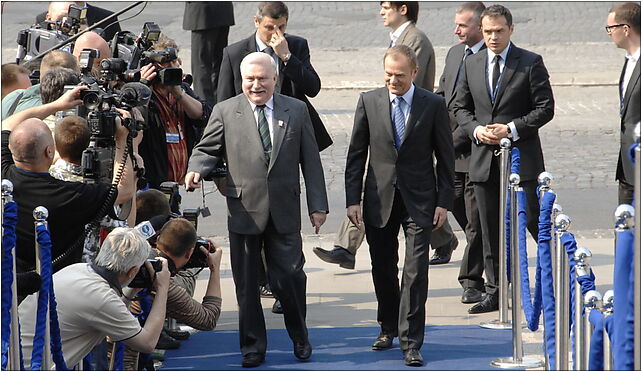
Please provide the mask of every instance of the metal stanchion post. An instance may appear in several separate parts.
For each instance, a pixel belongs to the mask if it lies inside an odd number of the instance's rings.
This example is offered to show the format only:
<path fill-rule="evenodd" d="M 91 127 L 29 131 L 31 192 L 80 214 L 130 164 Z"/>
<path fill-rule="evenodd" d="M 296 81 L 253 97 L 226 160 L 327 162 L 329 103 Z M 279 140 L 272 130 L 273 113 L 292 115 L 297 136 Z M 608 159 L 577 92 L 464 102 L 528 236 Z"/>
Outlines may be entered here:
<path fill-rule="evenodd" d="M 642 183 L 641 178 L 641 172 L 640 163 L 642 159 L 640 156 L 640 123 L 636 124 L 634 139 L 636 144 L 635 151 L 635 163 L 634 200 L 636 213 L 635 218 L 635 234 L 634 257 L 634 309 L 634 370 L 641 370 L 641 356 L 640 349 L 642 346 L 640 340 L 640 315 L 641 317 L 640 306 L 640 252 L 641 241 L 640 234 L 640 214 L 642 213 L 641 192 Z"/>
<path fill-rule="evenodd" d="M 555 268 L 557 260 L 556 254 L 557 250 L 556 248 L 557 244 L 557 240 L 552 238 L 550 243 L 550 247 L 551 263 L 553 268 Z M 561 205 L 555 202 L 553 206 L 552 217 L 552 227 L 556 226 L 554 222 L 558 216 L 563 213 L 563 209 Z M 556 283 L 556 273 L 553 269 L 552 274 L 553 282 Z M 554 232 L 554 229 L 550 230 Z M 552 236 L 553 238 L 553 233 Z"/>
<path fill-rule="evenodd" d="M 589 316 L 591 311 L 595 309 L 600 309 L 602 305 L 602 296 L 598 291 L 592 290 L 586 293 L 584 297 L 585 314 L 583 324 L 584 322 L 584 331 L 585 335 L 584 340 L 584 346 L 588 352 L 590 349 L 590 341 L 593 331 L 593 327 L 589 320 Z M 588 359 L 589 357 L 587 352 L 585 357 L 586 369 L 588 369 Z"/>
<path fill-rule="evenodd" d="M 569 315 L 569 270 L 568 257 L 563 245 L 560 240 L 563 233 L 567 231 L 570 224 L 570 218 L 563 214 L 559 214 L 555 220 L 555 225 L 558 231 L 555 231 L 557 251 L 557 260 L 555 270 L 557 272 L 555 286 L 556 336 L 555 334 L 556 350 L 557 370 L 568 370 L 568 360 Z"/>
<path fill-rule="evenodd" d="M 604 367 L 604 370 L 609 371 L 613 369 L 613 364 L 610 339 L 605 327 L 604 326 L 603 341 Z M 614 290 L 607 290 L 604 295 L 603 300 L 603 306 L 602 310 L 605 322 L 608 317 L 612 316 L 613 312 L 614 298 Z"/>
<path fill-rule="evenodd" d="M 575 268 L 575 274 L 574 288 L 575 296 L 574 329 L 573 333 L 575 342 L 575 370 L 587 370 L 588 368 L 586 356 L 588 352 L 585 342 L 586 335 L 584 331 L 585 324 L 583 321 L 584 307 L 582 289 L 580 284 L 577 280 L 580 276 L 590 275 L 590 267 L 588 263 L 592 257 L 592 253 L 587 249 L 582 247 L 578 247 L 574 254 L 573 258 L 576 263 Z"/>
<path fill-rule="evenodd" d="M 499 358 L 492 361 L 490 365 L 501 368 L 537 368 L 543 366 L 543 361 L 532 358 L 524 358 L 523 353 L 521 315 L 522 310 L 521 303 L 520 278 L 519 245 L 519 223 L 518 214 L 517 191 L 521 191 L 521 187 L 519 187 L 520 179 L 519 175 L 514 173 L 509 176 L 509 181 L 511 185 L 510 214 L 511 226 L 511 272 L 512 294 L 512 325 L 513 357 Z"/>
<path fill-rule="evenodd" d="M 19 319 L 18 314 L 17 286 L 16 273 L 16 250 L 14 246 L 13 253 L 13 267 L 12 271 L 13 275 L 13 280 L 11 286 L 12 295 L 11 310 L 11 321 L 10 330 L 11 334 L 10 338 L 8 368 L 10 370 L 20 370 L 20 336 L 18 326 Z M 2 198 L 3 204 L 13 201 L 12 193 L 13 191 L 13 185 L 11 181 L 4 179 L 6 180 L 2 180 Z"/>
<path fill-rule="evenodd" d="M 479 325 L 484 328 L 495 329 L 511 329 L 511 323 L 508 319 L 508 289 L 506 259 L 506 234 L 505 219 L 508 184 L 508 178 L 511 149 L 511 141 L 505 138 L 500 141 L 500 176 L 499 221 L 499 277 L 498 281 L 499 303 L 499 319 L 488 322 L 483 322 Z"/>
<path fill-rule="evenodd" d="M 108 365 L 108 370 L 111 371 L 116 370 L 114 369 L 115 365 L 115 361 L 117 348 L 117 342 L 112 340 L 112 344 L 111 353 Z"/>
<path fill-rule="evenodd" d="M 49 310 L 46 313 L 45 323 L 44 348 L 42 366 L 42 370 L 52 370 L 51 359 L 50 330 L 50 319 Z M 42 206 L 34 208 L 33 215 L 35 222 L 35 226 L 43 225 L 47 227 L 48 210 Z M 37 240 L 37 232 L 34 230 L 36 238 L 35 246 L 36 248 L 36 271 L 40 276 L 42 273 L 42 266 L 40 250 L 40 245 Z M 49 304 L 49 299 L 47 298 L 45 303 Z M 37 295 L 40 296 L 41 292 Z"/>

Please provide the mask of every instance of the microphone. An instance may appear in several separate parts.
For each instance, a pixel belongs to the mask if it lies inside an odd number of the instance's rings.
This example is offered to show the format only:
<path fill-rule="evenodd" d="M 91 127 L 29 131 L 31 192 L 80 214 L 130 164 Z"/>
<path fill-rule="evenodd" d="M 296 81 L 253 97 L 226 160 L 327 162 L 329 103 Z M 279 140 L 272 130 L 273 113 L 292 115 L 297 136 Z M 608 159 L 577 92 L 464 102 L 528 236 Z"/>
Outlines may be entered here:
<path fill-rule="evenodd" d="M 121 102 L 128 107 L 145 106 L 149 103 L 152 95 L 151 89 L 146 85 L 139 82 L 130 82 L 123 85 L 120 91 L 119 97 Z"/>

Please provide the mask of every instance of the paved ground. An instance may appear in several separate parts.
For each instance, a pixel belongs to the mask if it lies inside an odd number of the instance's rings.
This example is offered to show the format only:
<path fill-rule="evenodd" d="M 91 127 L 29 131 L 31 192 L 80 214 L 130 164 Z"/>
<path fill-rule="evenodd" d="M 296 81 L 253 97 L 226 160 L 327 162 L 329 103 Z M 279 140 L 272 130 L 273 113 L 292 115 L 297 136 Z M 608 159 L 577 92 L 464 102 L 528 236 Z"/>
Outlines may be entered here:
<path fill-rule="evenodd" d="M 612 282 L 612 217 L 617 201 L 617 192 L 614 174 L 619 144 L 619 128 L 617 84 L 624 53 L 611 43 L 603 28 L 610 2 L 504 2 L 513 12 L 515 26 L 514 43 L 542 55 L 551 76 L 556 104 L 556 117 L 540 131 L 547 169 L 555 175 L 554 188 L 565 211 L 573 220 L 572 230 L 578 237 L 579 244 L 592 250 L 599 291 L 604 292 Z M 307 258 L 306 271 L 308 275 L 308 324 L 312 327 L 376 325 L 375 303 L 369 270 L 369 260 L 365 245 L 357 258 L 356 271 L 345 270 L 321 262 L 311 251 L 313 246 L 331 247 L 334 232 L 344 215 L 343 172 L 355 106 L 360 92 L 382 86 L 382 60 L 388 32 L 378 18 L 378 2 L 291 2 L 288 31 L 309 39 L 312 61 L 322 80 L 322 92 L 311 101 L 319 111 L 336 144 L 321 153 L 330 199 L 331 213 L 321 235 L 313 235 L 310 226 L 303 226 L 304 250 Z M 428 306 L 428 324 L 472 324 L 496 318 L 496 313 L 470 316 L 459 301 L 460 289 L 456 279 L 465 239 L 460 230 L 457 235 L 462 243 L 450 264 L 430 269 L 430 285 Z M 150 2 L 140 16 L 121 23 L 123 28 L 138 33 L 144 21 L 156 21 L 164 32 L 179 42 L 185 70 L 189 72 L 189 33 L 181 29 L 183 4 L 179 2 Z M 457 3 L 439 2 L 422 3 L 418 26 L 426 32 L 435 46 L 438 75 L 442 70 L 447 49 L 456 41 L 452 31 L 452 19 Z M 38 12 L 47 7 L 45 2 L 16 3 L 7 1 L 2 18 L 2 62 L 10 62 L 15 54 L 15 36 L 18 30 L 28 26 Z M 209 184 L 207 202 L 214 216 L 200 221 L 199 234 L 216 237 L 227 251 L 224 199 Z M 236 306 L 228 255 L 224 255 L 223 272 L 224 304 L 219 328 L 237 329 Z M 257 3 L 235 3 L 236 26 L 230 30 L 230 43 L 245 38 L 254 31 L 250 20 Z M 524 334 L 527 353 L 540 354 L 541 337 L 541 332 Z M 270 313 L 271 301 L 266 299 L 264 303 L 269 327 L 284 327 L 280 316 Z M 199 205 L 200 194 L 190 194 L 184 198 L 184 208 Z M 126 3 L 107 2 L 100 5 L 113 10 L 121 9 Z M 533 243 L 528 251 L 534 257 Z"/>

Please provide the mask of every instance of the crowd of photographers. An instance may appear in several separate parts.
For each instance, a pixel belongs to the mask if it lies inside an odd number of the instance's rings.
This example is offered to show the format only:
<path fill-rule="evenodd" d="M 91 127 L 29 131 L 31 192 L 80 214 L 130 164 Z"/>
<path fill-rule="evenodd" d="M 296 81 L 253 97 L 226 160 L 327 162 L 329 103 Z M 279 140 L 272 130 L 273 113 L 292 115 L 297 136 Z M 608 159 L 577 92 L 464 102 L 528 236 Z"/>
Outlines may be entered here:
<path fill-rule="evenodd" d="M 27 366 L 32 356 L 40 279 L 36 271 L 36 251 L 33 211 L 38 205 L 47 208 L 52 245 L 53 279 L 65 361 L 68 367 L 76 366 L 90 353 L 96 370 L 108 368 L 108 343 L 122 341 L 125 345 L 125 369 L 154 368 L 149 354 L 156 348 L 173 348 L 179 345 L 176 339 L 188 338 L 190 333 L 167 326 L 169 318 L 198 330 L 215 329 L 221 310 L 220 266 L 222 251 L 212 240 L 196 236 L 197 212 L 181 212 L 178 184 L 182 183 L 191 151 L 207 122 L 213 107 L 190 89 L 190 76 L 183 76 L 177 43 L 163 35 L 154 23 L 146 22 L 140 35 L 121 31 L 116 19 L 109 11 L 80 2 L 51 2 L 47 12 L 38 16 L 36 24 L 19 34 L 20 64 L 2 65 L 2 178 L 13 182 L 13 197 L 18 206 L 16 265 L 23 355 Z M 210 272 L 204 297 L 199 302 L 193 298 L 196 278 L 204 268 Z M 43 51 L 79 34 L 72 43 Z M 93 24 L 99 27 L 84 33 L 84 29 Z"/>

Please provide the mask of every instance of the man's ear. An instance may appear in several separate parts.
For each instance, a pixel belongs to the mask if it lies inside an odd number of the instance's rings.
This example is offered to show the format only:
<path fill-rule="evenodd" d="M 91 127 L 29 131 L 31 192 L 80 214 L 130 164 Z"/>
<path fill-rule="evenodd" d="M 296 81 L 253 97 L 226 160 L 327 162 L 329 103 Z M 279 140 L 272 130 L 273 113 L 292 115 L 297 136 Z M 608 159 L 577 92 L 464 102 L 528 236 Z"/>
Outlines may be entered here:
<path fill-rule="evenodd" d="M 186 250 L 185 257 L 183 258 L 188 259 L 192 256 L 192 255 L 195 249 L 195 247 L 191 247 L 187 252 Z"/>
<path fill-rule="evenodd" d="M 402 5 L 399 9 L 400 14 L 406 16 L 407 14 L 407 10 L 408 10 L 406 5 L 404 5 L 406 4 Z"/>
<path fill-rule="evenodd" d="M 133 279 L 137 272 L 138 267 L 134 266 L 127 271 L 126 275 L 128 279 Z M 141 268 L 144 269 L 146 269 L 146 267 Z"/>

